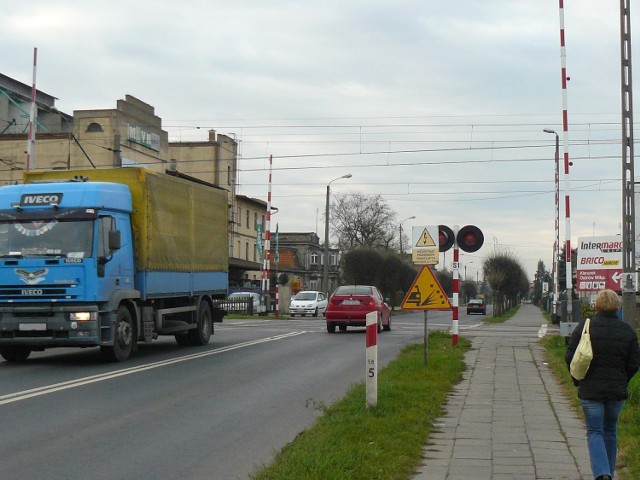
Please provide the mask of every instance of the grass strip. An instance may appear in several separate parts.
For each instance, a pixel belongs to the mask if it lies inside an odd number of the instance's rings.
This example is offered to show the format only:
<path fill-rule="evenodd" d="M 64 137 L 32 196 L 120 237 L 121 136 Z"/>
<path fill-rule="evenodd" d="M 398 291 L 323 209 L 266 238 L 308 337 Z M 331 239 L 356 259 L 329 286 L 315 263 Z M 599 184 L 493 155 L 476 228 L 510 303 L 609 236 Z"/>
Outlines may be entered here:
<path fill-rule="evenodd" d="M 637 374 L 629 384 L 629 397 L 622 412 L 618 427 L 618 450 L 617 473 L 616 478 L 623 480 L 636 480 L 640 478 L 640 374 Z M 564 337 L 556 335 L 543 338 L 542 343 L 546 350 L 548 365 L 561 385 L 572 405 L 581 417 L 583 416 L 579 400 L 577 396 L 577 389 L 573 384 L 564 359 L 566 344 Z"/>
<path fill-rule="evenodd" d="M 460 338 L 457 347 L 453 347 L 450 333 L 434 331 L 429 334 L 428 361 L 425 367 L 423 345 L 412 345 L 403 349 L 398 358 L 378 374 L 378 406 L 372 411 L 366 411 L 366 389 L 364 384 L 357 385 L 341 400 L 330 406 L 317 405 L 323 413 L 314 426 L 302 432 L 277 455 L 274 461 L 252 476 L 254 480 L 290 480 L 355 479 L 405 480 L 410 477 L 421 460 L 424 445 L 433 429 L 433 422 L 443 414 L 443 408 L 453 385 L 461 380 L 465 369 L 464 354 L 470 346 L 468 339 Z"/>
<path fill-rule="evenodd" d="M 498 316 L 488 317 L 484 318 L 484 322 L 489 323 L 502 323 L 515 315 L 518 311 L 521 306 L 517 305 L 504 312 L 504 313 Z"/>

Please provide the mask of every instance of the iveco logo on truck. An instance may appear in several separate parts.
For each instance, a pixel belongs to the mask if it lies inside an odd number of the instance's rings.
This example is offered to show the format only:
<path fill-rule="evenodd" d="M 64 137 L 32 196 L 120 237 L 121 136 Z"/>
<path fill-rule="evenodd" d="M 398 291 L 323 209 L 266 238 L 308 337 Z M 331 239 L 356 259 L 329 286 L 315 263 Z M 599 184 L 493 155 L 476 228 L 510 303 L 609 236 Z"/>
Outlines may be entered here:
<path fill-rule="evenodd" d="M 24 296 L 39 296 L 43 295 L 43 290 L 41 289 L 22 289 L 21 291 L 21 295 Z"/>
<path fill-rule="evenodd" d="M 20 206 L 47 205 L 59 205 L 62 199 L 63 195 L 62 193 L 48 193 L 46 194 L 25 194 L 21 196 Z"/>

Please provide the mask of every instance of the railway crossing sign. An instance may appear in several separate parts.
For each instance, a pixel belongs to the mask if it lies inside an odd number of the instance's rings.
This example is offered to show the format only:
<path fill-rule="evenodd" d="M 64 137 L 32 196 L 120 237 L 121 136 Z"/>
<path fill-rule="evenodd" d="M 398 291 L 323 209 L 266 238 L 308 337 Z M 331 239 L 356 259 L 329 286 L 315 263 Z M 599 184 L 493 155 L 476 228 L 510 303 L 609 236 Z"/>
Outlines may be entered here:
<path fill-rule="evenodd" d="M 452 306 L 444 290 L 428 265 L 424 265 L 408 291 L 400 307 L 405 310 L 451 310 Z"/>
<path fill-rule="evenodd" d="M 412 260 L 414 264 L 429 265 L 437 265 L 439 262 L 439 234 L 437 225 L 429 226 L 414 226 L 412 229 Z"/>

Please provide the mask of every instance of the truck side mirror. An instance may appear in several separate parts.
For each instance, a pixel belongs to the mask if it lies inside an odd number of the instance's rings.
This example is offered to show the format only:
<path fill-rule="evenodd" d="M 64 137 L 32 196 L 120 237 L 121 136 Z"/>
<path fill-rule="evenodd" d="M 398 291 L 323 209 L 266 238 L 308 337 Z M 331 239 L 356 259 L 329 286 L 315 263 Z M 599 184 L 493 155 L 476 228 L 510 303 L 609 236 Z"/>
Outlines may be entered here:
<path fill-rule="evenodd" d="M 118 230 L 110 230 L 108 236 L 108 243 L 109 249 L 110 251 L 117 250 L 121 248 L 121 232 Z"/>

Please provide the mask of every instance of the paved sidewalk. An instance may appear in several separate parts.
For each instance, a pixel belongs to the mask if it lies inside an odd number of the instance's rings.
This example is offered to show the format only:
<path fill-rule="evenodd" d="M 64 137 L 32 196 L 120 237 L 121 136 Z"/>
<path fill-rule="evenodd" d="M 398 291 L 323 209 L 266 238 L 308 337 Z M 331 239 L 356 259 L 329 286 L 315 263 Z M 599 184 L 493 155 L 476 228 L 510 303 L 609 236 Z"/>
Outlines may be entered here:
<path fill-rule="evenodd" d="M 464 379 L 449 396 L 445 415 L 438 419 L 425 447 L 423 463 L 412 480 L 583 480 L 592 479 L 589 463 L 584 424 L 568 404 L 545 361 L 539 338 L 546 330 L 546 321 L 537 307 L 525 304 L 513 318 L 502 324 L 486 325 L 475 331 L 460 331 L 461 335 L 471 340 L 474 346 L 465 356 L 467 368 Z M 498 330 L 503 334 L 495 335 Z"/>

